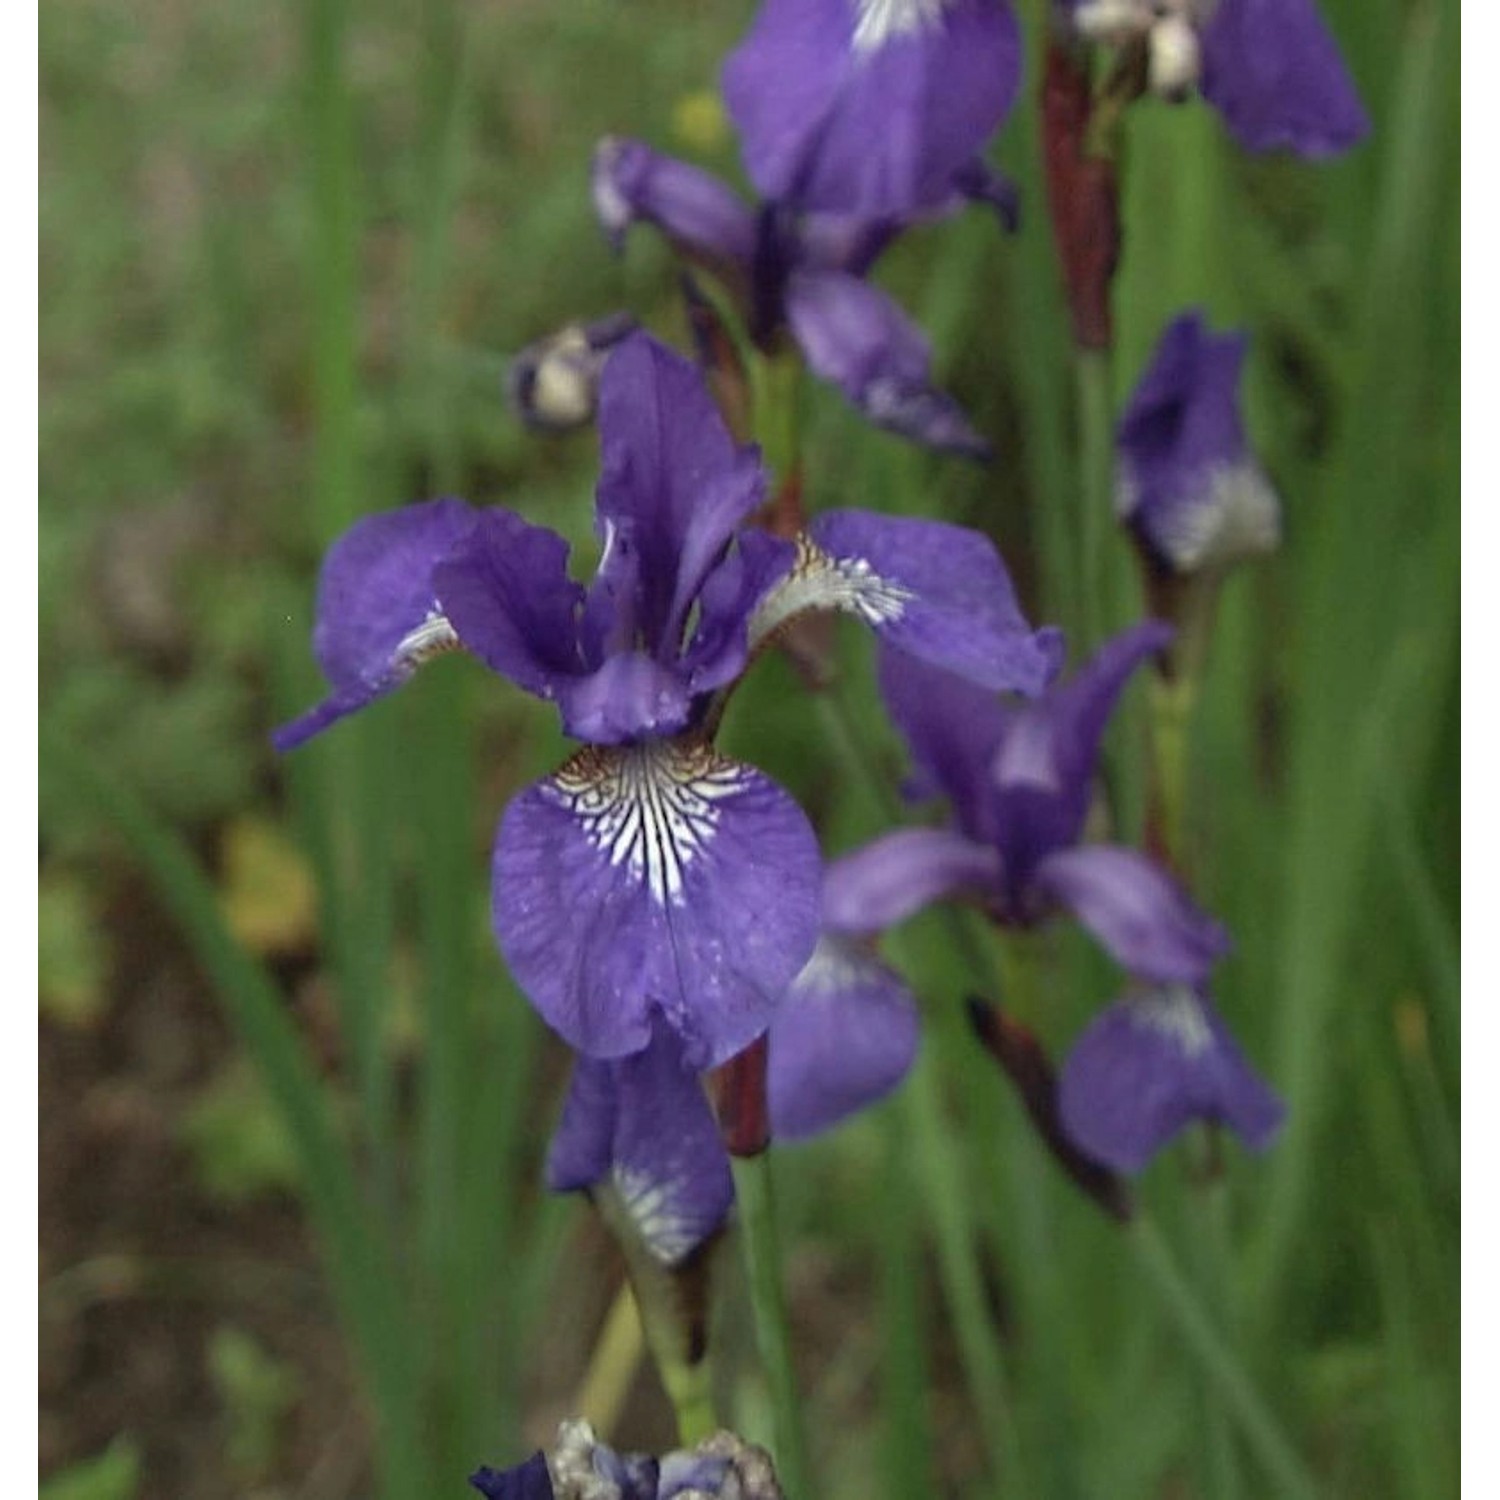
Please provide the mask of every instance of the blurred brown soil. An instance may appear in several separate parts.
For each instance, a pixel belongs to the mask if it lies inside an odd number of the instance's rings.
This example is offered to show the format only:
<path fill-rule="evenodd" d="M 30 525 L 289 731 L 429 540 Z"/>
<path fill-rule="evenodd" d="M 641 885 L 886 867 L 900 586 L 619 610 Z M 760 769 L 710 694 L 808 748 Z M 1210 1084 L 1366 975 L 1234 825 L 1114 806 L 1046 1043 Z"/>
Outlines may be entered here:
<path fill-rule="evenodd" d="M 349 1366 L 299 1208 L 288 1194 L 269 1191 L 240 1206 L 228 1207 L 201 1188 L 181 1139 L 180 1122 L 197 1094 L 234 1056 L 234 1045 L 209 993 L 164 920 L 137 891 L 120 884 L 106 919 L 117 957 L 110 1007 L 91 1028 L 73 1030 L 43 1019 L 40 1038 L 40 1465 L 43 1476 L 101 1452 L 117 1434 L 130 1434 L 142 1453 L 140 1493 L 156 1500 L 240 1494 L 326 1497 L 354 1493 L 367 1481 L 364 1424 Z M 228 1422 L 208 1364 L 209 1339 L 223 1326 L 245 1331 L 269 1356 L 295 1369 L 300 1391 L 279 1435 L 273 1472 L 233 1481 L 227 1448 Z"/>

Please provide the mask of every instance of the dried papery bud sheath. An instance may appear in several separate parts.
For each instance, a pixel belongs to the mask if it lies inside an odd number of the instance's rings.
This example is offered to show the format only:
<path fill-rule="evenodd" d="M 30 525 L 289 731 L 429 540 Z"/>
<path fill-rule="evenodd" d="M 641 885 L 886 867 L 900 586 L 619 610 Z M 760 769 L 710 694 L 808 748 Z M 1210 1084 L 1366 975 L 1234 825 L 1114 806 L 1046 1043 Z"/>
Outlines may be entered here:
<path fill-rule="evenodd" d="M 1088 51 L 1055 38 L 1048 46 L 1041 97 L 1043 146 L 1049 205 L 1076 342 L 1081 349 L 1107 349 L 1114 338 L 1109 294 L 1120 254 L 1121 234 L 1117 167 L 1112 157 L 1096 153 L 1093 138 L 1093 94 Z"/>
<path fill-rule="evenodd" d="M 506 392 L 510 407 L 527 426 L 540 431 L 568 432 L 592 422 L 597 405 L 599 381 L 606 358 L 614 346 L 639 327 L 634 318 L 622 312 L 585 324 L 571 324 L 522 350 L 512 361 L 507 373 Z"/>
<path fill-rule="evenodd" d="M 738 1055 L 714 1071 L 710 1078 L 710 1088 L 724 1146 L 731 1156 L 746 1158 L 757 1156 L 768 1147 L 771 1140 L 767 1092 L 768 1037 L 764 1034 Z"/>
<path fill-rule="evenodd" d="M 1075 1184 L 1107 1214 L 1121 1223 L 1129 1222 L 1135 1210 L 1129 1186 L 1111 1170 L 1078 1148 L 1066 1133 L 1060 1120 L 1056 1072 L 1040 1043 L 1027 1028 L 1005 1015 L 999 1007 L 975 995 L 967 998 L 968 1017 L 975 1034 L 1013 1084 L 1036 1130 L 1054 1159 Z"/>

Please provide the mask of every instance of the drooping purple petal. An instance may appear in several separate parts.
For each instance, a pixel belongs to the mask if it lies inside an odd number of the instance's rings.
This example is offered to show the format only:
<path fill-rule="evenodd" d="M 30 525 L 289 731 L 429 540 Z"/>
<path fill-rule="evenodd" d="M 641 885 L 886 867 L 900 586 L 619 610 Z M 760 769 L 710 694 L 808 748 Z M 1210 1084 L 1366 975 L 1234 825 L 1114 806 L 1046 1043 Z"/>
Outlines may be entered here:
<path fill-rule="evenodd" d="M 1324 158 L 1348 150 L 1369 132 L 1369 121 L 1335 43 L 1312 0 L 1219 0 L 1202 29 L 1202 94 L 1221 112 L 1230 131 L 1243 146 L 1252 151 L 1287 149 L 1307 158 Z"/>
<path fill-rule="evenodd" d="M 443 612 L 466 647 L 496 671 L 525 690 L 543 698 L 555 698 L 560 687 L 585 669 L 578 650 L 578 616 L 584 591 L 568 575 L 569 544 L 549 529 L 533 525 L 508 511 L 496 508 L 481 512 L 461 542 L 434 571 L 433 585 Z"/>
<path fill-rule="evenodd" d="M 515 797 L 502 818 L 494 859 L 493 916 L 499 946 L 518 982 L 546 1021 L 579 1051 L 600 1060 L 623 1056 L 646 1047 L 657 1012 L 682 1039 L 689 1064 L 704 1069 L 727 1060 L 760 1034 L 816 942 L 821 871 L 815 837 L 800 807 L 768 778 L 694 740 L 583 749 L 556 773 Z"/>
<path fill-rule="evenodd" d="M 785 308 L 790 327 L 812 371 L 837 386 L 872 423 L 935 449 L 980 458 L 988 456 L 989 444 L 968 422 L 958 404 L 931 383 L 929 346 L 920 329 L 880 290 L 850 273 L 805 270 L 792 274 L 786 287 Z"/>
<path fill-rule="evenodd" d="M 990 893 L 1000 881 L 1000 859 L 995 849 L 944 829 L 912 828 L 889 833 L 828 864 L 825 874 L 823 896 L 824 932 L 872 936 L 902 922 L 930 904 L 962 892 Z"/>
<path fill-rule="evenodd" d="M 1154 559 L 1170 571 L 1189 572 L 1275 548 L 1281 531 L 1278 498 L 1248 449 L 1239 408 L 1239 382 L 1248 339 L 1242 334 L 1212 335 L 1198 312 L 1177 317 L 1165 331 L 1118 427 L 1119 482 L 1116 508 Z"/>
<path fill-rule="evenodd" d="M 826 932 L 772 1022 L 769 1036 L 768 1097 L 773 1137 L 793 1141 L 821 1132 L 884 1096 L 902 1080 L 915 1058 L 919 1042 L 919 1019 L 916 1005 L 900 976 L 878 960 L 867 943 Z"/>
<path fill-rule="evenodd" d="M 755 214 L 725 183 L 701 169 L 657 152 L 638 140 L 608 136 L 596 146 L 592 167 L 592 187 L 596 215 L 617 250 L 630 226 L 640 220 L 658 227 L 683 253 L 716 266 L 723 265 L 747 274 L 754 256 L 756 235 Z"/>
<path fill-rule="evenodd" d="M 637 608 L 631 624 L 653 653 L 666 663 L 676 659 L 687 614 L 711 564 L 764 495 L 765 477 L 756 450 L 736 447 L 695 366 L 646 335 L 627 338 L 610 357 L 601 380 L 599 420 L 603 464 L 597 492 L 598 517 L 608 539 L 616 532 L 634 547 L 637 570 Z"/>
<path fill-rule="evenodd" d="M 639 1053 L 609 1062 L 578 1058 L 563 1114 L 547 1160 L 547 1182 L 554 1191 L 592 1190 L 607 1179 L 651 1255 L 669 1266 L 682 1261 L 723 1226 L 733 1200 L 732 1175 L 714 1116 L 696 1074 L 684 1066 L 680 1041 L 660 1023 L 649 1046 Z"/>
<path fill-rule="evenodd" d="M 972 840 L 985 845 L 994 841 L 997 832 L 992 765 L 1011 713 L 994 693 L 883 644 L 879 658 L 879 683 L 887 712 L 905 740 L 916 769 L 911 788 L 915 797 L 943 796 L 951 803 L 958 826 Z"/>
<path fill-rule="evenodd" d="M 1167 873 L 1140 852 L 1115 845 L 1087 845 L 1057 850 L 1042 859 L 1033 875 L 1037 888 L 1071 912 L 1124 968 L 1139 978 L 1156 983 L 1201 983 L 1231 945 L 1223 927 L 1199 908 Z"/>
<path fill-rule="evenodd" d="M 941 522 L 836 509 L 817 516 L 809 531 L 810 546 L 782 588 L 790 598 L 799 587 L 818 597 L 817 607 L 854 613 L 872 627 L 884 643 L 989 689 L 1040 693 L 1054 674 L 1060 647 L 1055 629 L 1034 630 L 1022 615 L 1005 568 L 992 542 L 978 532 Z"/>
<path fill-rule="evenodd" d="M 502 1471 L 485 1466 L 478 1469 L 469 1478 L 469 1484 L 489 1500 L 555 1500 L 554 1491 L 544 1453 L 539 1451 L 521 1465 Z"/>
<path fill-rule="evenodd" d="M 394 690 L 432 655 L 459 648 L 458 636 L 438 601 L 433 572 L 445 556 L 468 535 L 482 514 L 458 499 L 441 499 L 365 518 L 336 541 L 326 556 L 320 576 L 313 639 L 313 652 L 333 691 L 322 704 L 278 730 L 272 739 L 278 750 L 289 751 L 338 720 Z"/>
<path fill-rule="evenodd" d="M 941 204 L 956 171 L 976 155 L 1012 104 L 1020 81 L 1020 35 L 1014 16 L 1005 0 L 766 0 L 748 36 L 728 59 L 723 72 L 724 97 L 742 141 L 746 170 L 761 195 L 803 209 L 877 216 L 912 214 Z"/>
<path fill-rule="evenodd" d="M 1207 997 L 1183 985 L 1128 996 L 1105 1010 L 1082 1034 L 1064 1064 L 1059 1081 L 1059 1105 L 1064 1126 L 1077 1145 L 1090 1156 L 1122 1172 L 1139 1172 L 1177 1132 L 1195 1120 L 1223 1122 L 1235 1131 L 1250 1150 L 1264 1150 L 1275 1138 L 1285 1114 L 1283 1103 L 1253 1071 Z"/>

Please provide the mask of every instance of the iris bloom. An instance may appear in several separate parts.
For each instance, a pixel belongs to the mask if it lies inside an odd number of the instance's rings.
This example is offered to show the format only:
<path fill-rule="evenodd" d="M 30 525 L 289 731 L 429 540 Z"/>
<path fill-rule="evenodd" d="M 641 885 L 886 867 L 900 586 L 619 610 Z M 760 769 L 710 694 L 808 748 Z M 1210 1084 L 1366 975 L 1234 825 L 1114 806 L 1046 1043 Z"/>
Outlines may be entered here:
<path fill-rule="evenodd" d="M 1167 98 L 1182 98 L 1196 87 L 1221 114 L 1232 135 L 1246 149 L 1258 152 L 1286 149 L 1307 158 L 1329 157 L 1349 149 L 1367 134 L 1370 124 L 1336 46 L 1312 0 L 1061 0 L 1080 36 L 1113 44 L 1143 42 L 1147 50 L 1149 87 Z"/>
<path fill-rule="evenodd" d="M 1117 435 L 1118 473 L 1117 510 L 1155 566 L 1169 573 L 1191 574 L 1274 549 L 1280 538 L 1279 499 L 1248 448 L 1239 406 L 1239 384 L 1248 339 L 1243 334 L 1211 335 L 1199 313 L 1187 313 L 1174 320 L 1165 331 L 1120 420 Z"/>
<path fill-rule="evenodd" d="M 1199 983 L 1228 945 L 1220 925 L 1200 910 L 1166 871 L 1133 848 L 1081 842 L 1090 805 L 1099 743 L 1112 709 L 1131 672 L 1171 640 L 1171 629 L 1152 620 L 1114 637 L 1071 679 L 1030 703 L 1006 703 L 947 672 L 922 669 L 899 650 L 882 654 L 882 685 L 888 709 L 907 741 L 918 770 L 917 791 L 945 794 L 955 812 L 955 829 L 908 829 L 888 835 L 861 850 L 867 889 L 884 888 L 882 926 L 900 920 L 936 898 L 961 894 L 981 902 L 994 919 L 1009 926 L 1028 928 L 1065 909 L 1132 975 L 1154 983 Z"/>
<path fill-rule="evenodd" d="M 556 1443 L 548 1453 L 538 1452 L 523 1464 L 503 1471 L 483 1467 L 470 1477 L 470 1484 L 489 1500 L 667 1500 L 734 1495 L 739 1500 L 783 1500 L 770 1460 L 765 1452 L 722 1430 L 691 1449 L 674 1451 L 660 1457 L 642 1454 L 622 1454 L 598 1440 L 587 1421 L 567 1421 L 561 1425 Z"/>
<path fill-rule="evenodd" d="M 976 156 L 1012 106 L 1020 84 L 1021 46 L 1018 24 L 1007 0 L 765 0 L 750 33 L 727 60 L 722 74 L 726 104 L 741 137 L 746 171 L 761 196 L 802 209 L 867 216 L 908 216 L 940 205 L 950 191 L 954 174 Z"/>
<path fill-rule="evenodd" d="M 997 553 L 984 537 L 953 526 L 846 511 L 825 513 L 794 543 L 745 526 L 767 488 L 756 450 L 735 447 L 693 366 L 641 333 L 619 344 L 601 378 L 599 423 L 603 461 L 596 508 L 603 557 L 587 588 L 568 576 L 568 543 L 509 511 L 443 499 L 362 520 L 330 550 L 320 583 L 313 647 L 333 690 L 325 701 L 278 733 L 278 747 L 288 749 L 397 687 L 432 655 L 462 648 L 526 691 L 555 703 L 580 749 L 556 771 L 516 796 L 503 814 L 493 858 L 493 922 L 499 946 L 517 981 L 545 1020 L 582 1054 L 605 1061 L 645 1050 L 661 1024 L 680 1039 L 687 1064 L 702 1069 L 726 1060 L 759 1036 L 812 951 L 819 931 L 820 858 L 809 822 L 791 797 L 760 771 L 718 753 L 710 738 L 728 692 L 772 632 L 811 609 L 850 612 L 898 647 L 996 689 L 1039 690 L 1047 677 L 1051 636 L 1026 626 Z"/>
<path fill-rule="evenodd" d="M 723 182 L 701 169 L 656 152 L 639 141 L 611 137 L 599 143 L 593 162 L 593 196 L 599 220 L 617 249 L 631 225 L 642 220 L 659 228 L 686 259 L 707 266 L 737 295 L 750 335 L 767 349 L 784 328 L 796 342 L 812 371 L 837 387 L 870 422 L 934 448 L 983 457 L 989 448 L 952 400 L 931 385 L 931 350 L 924 334 L 891 299 L 865 279 L 874 262 L 911 217 L 861 218 L 798 214 L 770 205 L 756 212 Z M 972 160 L 947 178 L 940 208 L 948 211 L 968 199 L 989 202 L 1012 227 L 1017 213 L 1013 188 L 1000 177 Z"/>
<path fill-rule="evenodd" d="M 1064 1129 L 1082 1151 L 1117 1171 L 1138 1172 L 1178 1132 L 1194 1121 L 1227 1123 L 1253 1151 L 1269 1147 L 1283 1123 L 1284 1105 L 1251 1068 L 1201 986 L 1167 985 L 1133 991 L 1101 1013 L 1077 1040 L 1063 1066 L 1058 1081 L 1058 1105 Z"/>

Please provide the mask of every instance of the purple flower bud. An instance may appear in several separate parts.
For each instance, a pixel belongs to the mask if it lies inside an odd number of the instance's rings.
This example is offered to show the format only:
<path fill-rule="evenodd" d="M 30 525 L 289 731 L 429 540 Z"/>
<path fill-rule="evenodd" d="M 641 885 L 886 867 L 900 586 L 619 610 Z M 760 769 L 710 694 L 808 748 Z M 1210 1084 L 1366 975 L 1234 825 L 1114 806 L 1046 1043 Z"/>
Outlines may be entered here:
<path fill-rule="evenodd" d="M 1118 471 L 1117 510 L 1153 564 L 1168 574 L 1188 574 L 1222 567 L 1275 548 L 1280 538 L 1281 504 L 1249 449 L 1239 408 L 1239 387 L 1247 340 L 1244 334 L 1211 335 L 1200 313 L 1179 316 L 1165 331 L 1127 406 L 1117 431 Z"/>

